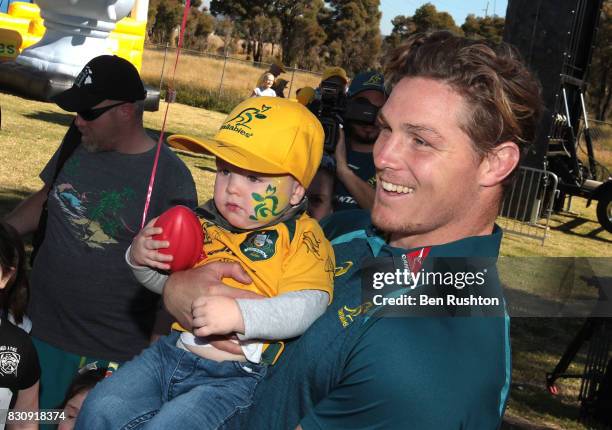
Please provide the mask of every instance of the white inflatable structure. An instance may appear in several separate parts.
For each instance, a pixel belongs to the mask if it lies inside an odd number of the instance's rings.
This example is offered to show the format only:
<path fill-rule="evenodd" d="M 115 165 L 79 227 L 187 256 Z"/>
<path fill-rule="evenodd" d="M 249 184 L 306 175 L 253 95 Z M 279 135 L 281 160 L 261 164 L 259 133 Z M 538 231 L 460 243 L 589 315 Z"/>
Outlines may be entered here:
<path fill-rule="evenodd" d="M 110 53 L 108 34 L 115 29 L 116 22 L 127 16 L 132 10 L 135 0 L 36 0 L 37 4 L 40 8 L 46 31 L 43 37 L 39 42 L 23 51 L 15 61 L 19 64 L 40 72 L 55 73 L 75 77 L 89 60 L 97 56 Z"/>

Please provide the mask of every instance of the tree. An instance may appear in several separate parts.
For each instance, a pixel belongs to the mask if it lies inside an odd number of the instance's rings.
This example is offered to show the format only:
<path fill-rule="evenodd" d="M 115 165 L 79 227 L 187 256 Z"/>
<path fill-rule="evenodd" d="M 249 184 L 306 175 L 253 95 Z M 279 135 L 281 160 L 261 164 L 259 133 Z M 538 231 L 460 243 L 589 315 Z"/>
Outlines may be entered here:
<path fill-rule="evenodd" d="M 385 37 L 383 44 L 383 52 L 388 52 L 400 45 L 405 38 L 416 31 L 416 26 L 410 16 L 399 15 L 391 20 L 393 27 L 391 34 Z"/>
<path fill-rule="evenodd" d="M 503 36 L 503 30 L 505 22 L 504 18 L 496 16 L 477 17 L 473 14 L 469 14 L 461 28 L 467 37 L 475 39 L 485 39 L 497 43 L 501 43 Z"/>
<path fill-rule="evenodd" d="M 296 41 L 304 36 L 295 30 L 302 24 L 305 17 L 312 17 L 311 10 L 318 10 L 323 4 L 322 0 L 309 1 L 301 0 L 211 0 L 210 7 L 211 13 L 216 16 L 223 15 L 231 18 L 241 30 L 242 35 L 246 38 L 249 51 L 256 54 L 256 43 L 252 36 L 253 24 L 247 22 L 260 15 L 271 19 L 276 18 L 280 24 L 280 42 L 282 49 L 282 58 L 284 64 L 294 64 L 295 60 L 302 54 L 291 48 L 297 45 Z M 270 35 L 274 34 L 273 30 Z"/>
<path fill-rule="evenodd" d="M 183 16 L 184 4 L 181 0 L 152 0 L 149 6 L 148 14 L 147 31 L 148 38 L 154 43 L 167 43 L 172 42 L 175 38 Z M 201 10 L 202 0 L 192 0 L 185 31 L 184 46 L 193 49 L 205 49 L 207 46 L 207 41 L 208 35 L 214 30 L 214 20 L 206 10 Z"/>
<path fill-rule="evenodd" d="M 448 30 L 460 35 L 464 32 L 458 27 L 456 25 L 451 15 L 446 12 L 438 12 L 435 6 L 431 3 L 427 3 L 417 9 L 412 17 L 412 21 L 414 24 L 416 32 L 423 32 L 431 30 Z"/>
<path fill-rule="evenodd" d="M 215 27 L 215 22 L 213 17 L 208 13 L 192 6 L 190 9 L 184 35 L 184 44 L 185 48 L 200 50 L 206 50 L 208 46 L 208 37 L 213 31 Z"/>
<path fill-rule="evenodd" d="M 287 53 L 285 56 L 287 63 L 292 65 L 296 64 L 299 68 L 311 70 L 316 69 L 321 69 L 323 65 L 322 59 L 320 54 L 322 45 L 326 39 L 326 34 L 319 22 L 319 18 L 324 7 L 322 0 L 311 1 L 305 9 L 303 15 L 296 20 L 294 29 L 294 33 L 300 37 L 291 37 Z"/>
<path fill-rule="evenodd" d="M 223 39 L 223 52 L 228 53 L 232 50 L 233 44 L 233 39 L 235 30 L 235 26 L 232 20 L 226 17 L 220 19 L 216 19 L 215 24 L 215 33 Z"/>
<path fill-rule="evenodd" d="M 593 111 L 597 120 L 604 121 L 608 118 L 612 104 L 612 0 L 605 0 L 603 6 L 600 18 L 598 31 L 595 44 L 592 55 L 591 67 L 589 79 L 588 94 L 591 108 Z"/>
<path fill-rule="evenodd" d="M 167 43 L 171 41 L 173 33 L 181 18 L 183 8 L 176 0 L 152 0 L 149 5 L 147 27 L 147 33 L 149 40 L 155 43 Z"/>
<path fill-rule="evenodd" d="M 456 25 L 451 15 L 446 12 L 438 12 L 435 6 L 429 2 L 416 9 L 413 16 L 407 16 L 399 15 L 392 19 L 393 28 L 391 34 L 385 38 L 384 42 L 383 51 L 385 56 L 391 50 L 400 45 L 402 41 L 410 35 L 417 32 L 424 32 L 432 30 L 448 30 L 459 35 L 463 35 L 463 30 Z M 474 26 L 473 19 L 469 15 L 470 20 L 469 24 Z"/>
<path fill-rule="evenodd" d="M 328 50 L 327 48 L 328 64 L 338 65 L 343 67 L 351 74 L 377 67 L 382 43 L 379 26 L 381 15 L 379 8 L 380 0 L 329 0 L 331 12 L 328 20 L 323 23 L 327 36 Z"/>

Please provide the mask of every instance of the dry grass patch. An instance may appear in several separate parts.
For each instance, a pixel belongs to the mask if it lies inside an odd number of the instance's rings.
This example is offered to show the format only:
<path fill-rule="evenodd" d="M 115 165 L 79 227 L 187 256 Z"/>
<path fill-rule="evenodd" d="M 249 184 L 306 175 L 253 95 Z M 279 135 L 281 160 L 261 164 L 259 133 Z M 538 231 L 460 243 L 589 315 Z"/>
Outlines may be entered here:
<path fill-rule="evenodd" d="M 2 108 L 2 128 L 0 135 L 0 214 L 7 213 L 20 199 L 43 186 L 38 175 L 57 148 L 73 116 L 53 104 L 23 99 L 12 95 L 0 94 L 0 104 Z M 210 137 L 215 133 L 226 115 L 178 104 L 172 104 L 168 114 L 165 135 L 178 133 L 204 137 Z M 198 189 L 199 201 L 211 198 L 212 192 L 214 161 L 209 157 L 183 153 L 178 153 L 191 170 Z M 166 105 L 163 102 L 159 112 L 145 112 L 144 119 L 145 127 L 152 136 L 157 137 L 161 129 Z"/>
<path fill-rule="evenodd" d="M 223 71 L 225 60 L 221 57 L 213 57 L 186 52 L 182 52 L 178 63 L 175 80 L 176 83 L 198 88 L 213 90 L 218 90 L 221 82 L 221 78 L 223 74 L 223 89 L 234 90 L 244 97 L 248 97 L 256 85 L 258 79 L 263 72 L 267 70 L 267 66 L 257 67 L 251 62 L 227 58 L 224 74 Z M 163 77 L 164 83 L 168 83 L 172 74 L 176 54 L 174 49 L 169 49 L 164 67 L 164 49 L 146 48 L 143 55 L 142 75 L 144 80 L 153 85 L 159 85 L 163 65 Z M 290 95 L 288 85 L 286 91 L 286 97 L 295 97 L 295 90 L 305 86 L 317 87 L 320 81 L 320 75 L 304 72 L 290 73 L 281 74 L 281 77 L 293 83 Z"/>

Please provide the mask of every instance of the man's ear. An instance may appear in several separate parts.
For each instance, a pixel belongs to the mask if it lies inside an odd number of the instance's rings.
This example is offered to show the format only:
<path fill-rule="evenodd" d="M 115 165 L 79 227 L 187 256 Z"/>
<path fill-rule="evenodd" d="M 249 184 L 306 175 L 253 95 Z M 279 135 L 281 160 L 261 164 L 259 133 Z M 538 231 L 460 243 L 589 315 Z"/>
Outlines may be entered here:
<path fill-rule="evenodd" d="M 296 180 L 294 180 L 294 182 L 292 194 L 290 198 L 289 203 L 294 206 L 299 204 L 302 200 L 305 194 L 305 190 L 303 186 Z"/>
<path fill-rule="evenodd" d="M 480 185 L 486 187 L 495 186 L 502 183 L 504 179 L 510 175 L 517 166 L 520 160 L 520 149 L 516 143 L 508 141 L 497 145 L 483 158 L 480 168 Z"/>

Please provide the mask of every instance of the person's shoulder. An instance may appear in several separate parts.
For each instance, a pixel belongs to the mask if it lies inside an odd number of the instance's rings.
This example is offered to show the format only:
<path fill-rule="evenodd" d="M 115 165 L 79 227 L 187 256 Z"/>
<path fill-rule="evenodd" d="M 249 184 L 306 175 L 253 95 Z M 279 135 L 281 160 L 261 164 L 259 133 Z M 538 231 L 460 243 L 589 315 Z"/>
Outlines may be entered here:
<path fill-rule="evenodd" d="M 318 243 L 324 242 L 329 243 L 324 234 L 322 229 L 317 220 L 311 217 L 305 212 L 289 221 L 284 223 L 288 230 L 290 242 L 298 241 L 303 243 L 305 236 L 307 240 L 314 240 Z"/>
<path fill-rule="evenodd" d="M 0 331 L 2 334 L 0 343 L 5 345 L 9 343 L 14 344 L 14 346 L 23 347 L 33 348 L 33 344 L 31 339 L 29 335 L 22 329 L 10 322 L 8 319 L 2 318 L 0 325 Z"/>
<path fill-rule="evenodd" d="M 324 218 L 320 221 L 321 226 L 325 235 L 329 240 L 333 240 L 349 233 L 365 230 L 367 228 L 371 225 L 371 216 L 369 211 L 361 209 L 350 209 L 336 212 Z"/>

